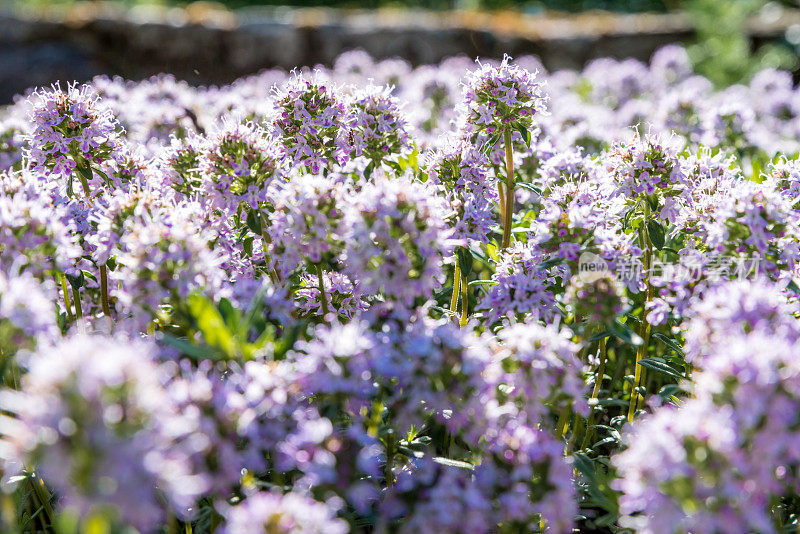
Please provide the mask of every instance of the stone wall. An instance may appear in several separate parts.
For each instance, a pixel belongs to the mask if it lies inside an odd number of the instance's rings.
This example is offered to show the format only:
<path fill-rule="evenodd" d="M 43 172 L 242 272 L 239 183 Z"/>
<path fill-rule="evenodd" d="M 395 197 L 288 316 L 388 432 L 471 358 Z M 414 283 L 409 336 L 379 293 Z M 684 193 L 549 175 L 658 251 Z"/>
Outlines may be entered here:
<path fill-rule="evenodd" d="M 339 10 L 262 8 L 230 12 L 199 2 L 186 8 L 136 8 L 124 10 L 113 4 L 89 2 L 58 12 L 30 14 L 0 10 L 0 103 L 9 101 L 13 95 L 29 87 L 49 84 L 55 80 L 85 80 L 98 73 L 116 74 L 135 80 L 165 71 L 195 84 L 228 83 L 236 78 L 268 67 L 290 68 L 301 65 L 330 64 L 338 54 L 358 47 L 379 58 L 402 57 L 414 64 L 432 63 L 456 54 L 487 57 L 528 54 L 539 55 L 547 69 L 579 68 L 593 58 L 607 56 L 646 59 L 658 48 L 668 43 L 684 41 L 692 37 L 691 25 L 683 14 L 612 15 L 605 13 L 592 13 L 569 17 L 545 15 L 493 15 L 463 12 L 437 13 L 417 11 L 343 11 Z M 758 39 L 779 36 L 789 27 L 800 24 L 800 13 L 788 10 L 772 21 L 754 21 L 752 32 Z"/>

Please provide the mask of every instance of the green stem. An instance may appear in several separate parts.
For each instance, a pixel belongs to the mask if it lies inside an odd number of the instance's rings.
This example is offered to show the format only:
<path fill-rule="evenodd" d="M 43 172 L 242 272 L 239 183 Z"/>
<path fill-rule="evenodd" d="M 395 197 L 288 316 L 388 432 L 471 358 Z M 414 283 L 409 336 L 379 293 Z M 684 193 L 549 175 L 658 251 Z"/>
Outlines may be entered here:
<path fill-rule="evenodd" d="M 628 414 L 628 421 L 632 422 L 639 405 L 640 399 L 639 388 L 641 384 L 643 372 L 643 367 L 638 363 L 646 356 L 648 345 L 651 326 L 647 319 L 647 305 L 652 297 L 652 286 L 650 282 L 650 273 L 652 261 L 652 245 L 647 226 L 650 216 L 650 207 L 648 198 L 644 197 L 644 214 L 642 226 L 642 234 L 644 243 L 645 261 L 644 265 L 646 282 L 646 289 L 642 312 L 642 328 L 641 333 L 642 343 L 637 350 L 636 354 L 634 370 L 634 381 Z"/>
<path fill-rule="evenodd" d="M 83 157 L 74 159 L 77 165 L 77 174 L 81 183 L 83 191 L 90 203 L 91 203 L 91 190 L 86 175 L 92 178 L 92 170 L 90 164 Z"/>
<path fill-rule="evenodd" d="M 506 248 L 510 245 L 513 220 L 514 204 L 515 199 L 514 190 L 515 183 L 513 159 L 513 150 L 511 134 L 511 130 L 507 127 L 504 131 L 504 137 L 506 164 L 506 177 L 505 198 L 506 204 L 504 216 L 503 235 L 502 249 Z"/>
<path fill-rule="evenodd" d="M 559 439 L 563 439 L 565 436 L 567 431 L 568 425 L 572 411 L 571 405 L 566 405 L 562 410 L 559 416 L 557 424 L 557 435 Z"/>
<path fill-rule="evenodd" d="M 80 299 L 79 288 L 73 287 L 72 289 L 74 304 L 75 305 L 76 319 L 80 320 L 83 316 L 81 303 Z"/>
<path fill-rule="evenodd" d="M 506 200 L 504 186 L 502 181 L 498 180 L 497 185 L 499 201 L 500 215 L 501 224 L 505 224 Z"/>
<path fill-rule="evenodd" d="M 575 416 L 575 421 L 572 435 L 571 436 L 566 448 L 566 453 L 569 454 L 573 452 L 577 443 L 584 424 L 584 420 L 580 415 L 576 413 Z"/>
<path fill-rule="evenodd" d="M 393 474 L 394 450 L 394 445 L 393 436 L 387 434 L 386 439 L 386 464 L 384 470 L 384 475 L 386 480 L 386 484 L 387 488 L 392 487 L 393 483 Z"/>
<path fill-rule="evenodd" d="M 606 352 L 606 338 L 601 338 L 599 341 L 599 345 L 600 361 L 591 397 L 592 400 L 598 400 L 603 380 L 605 373 L 607 355 Z M 586 432 L 581 449 L 588 449 L 589 441 L 592 435 L 595 419 L 595 412 L 593 403 L 590 403 L 591 412 L 587 424 Z"/>
<path fill-rule="evenodd" d="M 469 316 L 468 309 L 468 283 L 466 275 L 462 274 L 461 278 L 462 304 L 461 303 L 462 308 L 460 326 L 463 327 L 467 324 Z"/>
<path fill-rule="evenodd" d="M 53 525 L 55 515 L 50 503 L 51 498 L 52 498 L 43 481 L 32 471 L 27 471 L 27 479 L 39 504 L 43 509 L 49 525 Z"/>
<path fill-rule="evenodd" d="M 58 273 L 57 277 L 60 283 L 63 292 L 65 303 L 65 307 L 68 320 L 71 322 L 73 319 L 71 300 L 69 294 L 69 292 L 66 279 L 63 273 Z"/>
<path fill-rule="evenodd" d="M 107 266 L 104 264 L 99 267 L 100 277 L 100 285 L 102 308 L 105 316 L 111 318 L 111 313 L 108 296 L 108 281 Z"/>
<path fill-rule="evenodd" d="M 325 292 L 323 278 L 323 272 L 320 265 L 316 263 L 316 268 L 318 279 L 318 286 L 320 294 L 320 301 L 322 309 L 322 317 L 323 321 L 327 321 L 326 317 L 327 317 L 329 313 L 329 309 L 328 305 L 327 296 Z"/>
<path fill-rule="evenodd" d="M 457 257 L 454 269 L 453 283 L 453 287 L 450 306 L 450 311 L 454 313 L 456 312 L 459 294 L 459 286 L 461 277 L 460 274 L 460 266 L 458 262 L 458 258 Z"/>

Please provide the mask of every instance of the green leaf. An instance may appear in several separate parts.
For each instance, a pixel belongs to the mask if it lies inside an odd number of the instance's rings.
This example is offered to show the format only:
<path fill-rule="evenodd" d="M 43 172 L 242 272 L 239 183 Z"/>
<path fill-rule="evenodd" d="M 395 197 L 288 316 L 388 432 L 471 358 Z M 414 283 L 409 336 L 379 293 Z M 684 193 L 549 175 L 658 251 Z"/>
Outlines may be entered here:
<path fill-rule="evenodd" d="M 616 320 L 608 326 L 608 331 L 623 342 L 636 346 L 640 346 L 643 342 L 642 338 L 635 333 L 633 331 L 628 325 Z"/>
<path fill-rule="evenodd" d="M 210 347 L 206 346 L 195 345 L 187 340 L 173 336 L 167 333 L 159 332 L 159 339 L 165 344 L 179 351 L 185 356 L 198 360 L 207 360 L 205 359 L 215 360 L 219 359 L 219 354 Z"/>
<path fill-rule="evenodd" d="M 683 391 L 677 384 L 667 384 L 660 389 L 658 393 L 662 400 L 666 400 L 674 396 L 675 396 Z"/>
<path fill-rule="evenodd" d="M 72 288 L 76 290 L 84 286 L 85 280 L 83 271 L 78 271 L 77 274 L 71 274 L 65 273 L 65 277 L 70 284 Z"/>
<path fill-rule="evenodd" d="M 787 288 L 795 293 L 795 294 L 800 295 L 800 287 L 796 284 L 794 280 L 791 280 L 787 286 Z"/>
<path fill-rule="evenodd" d="M 586 477 L 591 481 L 595 480 L 596 474 L 594 463 L 587 455 L 581 452 L 574 452 L 573 455 L 575 467 Z"/>
<path fill-rule="evenodd" d="M 531 138 L 530 133 L 526 127 L 519 123 L 515 124 L 515 128 L 520 134 L 527 147 L 530 148 Z"/>
<path fill-rule="evenodd" d="M 463 276 L 468 276 L 472 271 L 473 258 L 468 249 L 464 247 L 458 247 L 456 250 L 457 260 Z"/>
<path fill-rule="evenodd" d="M 239 316 L 240 318 L 239 312 L 231 303 L 227 298 L 222 298 L 217 306 L 226 324 L 231 331 L 236 331 L 238 328 Z"/>
<path fill-rule="evenodd" d="M 653 358 L 649 358 L 647 359 L 641 359 L 638 364 L 644 367 L 672 377 L 678 380 L 684 379 L 684 376 L 667 364 L 659 359 Z"/>
<path fill-rule="evenodd" d="M 546 260 L 539 264 L 539 267 L 544 270 L 548 269 L 557 265 L 560 265 L 566 261 L 562 258 L 551 258 Z"/>
<path fill-rule="evenodd" d="M 595 334 L 590 337 L 589 341 L 592 342 L 609 337 L 612 335 L 610 331 L 606 330 L 605 330 Z"/>
<path fill-rule="evenodd" d="M 489 139 L 486 143 L 482 148 L 482 152 L 487 155 L 494 147 L 498 142 L 502 136 L 502 131 L 499 131 L 493 135 Z"/>
<path fill-rule="evenodd" d="M 203 295 L 195 293 L 188 297 L 187 302 L 189 309 L 197 324 L 198 328 L 203 335 L 205 342 L 211 346 L 219 348 L 230 357 L 234 357 L 235 345 L 235 341 L 224 320 L 221 314 L 209 299 Z"/>
<path fill-rule="evenodd" d="M 375 168 L 375 164 L 374 161 L 370 161 L 370 162 L 365 169 L 363 174 L 366 179 L 369 179 Z"/>
<path fill-rule="evenodd" d="M 665 231 L 662 225 L 658 221 L 650 219 L 647 223 L 647 228 L 649 237 L 652 244 L 659 250 L 663 248 L 665 243 Z"/>
<path fill-rule="evenodd" d="M 76 165 L 76 170 L 84 180 L 85 179 L 87 182 L 92 180 L 93 176 L 91 168 L 88 166 L 84 167 L 80 165 Z"/>
<path fill-rule="evenodd" d="M 253 246 L 254 238 L 255 237 L 251 236 L 244 239 L 242 243 L 243 250 L 248 257 L 252 257 L 253 253 Z"/>
<path fill-rule="evenodd" d="M 248 212 L 246 220 L 247 225 L 250 230 L 257 235 L 262 235 L 262 224 L 261 217 L 260 213 L 256 210 L 251 209 Z"/>
<path fill-rule="evenodd" d="M 681 346 L 673 339 L 661 333 L 654 333 L 652 336 L 660 341 L 664 344 L 669 348 L 678 353 L 682 355 L 684 354 Z"/>
<path fill-rule="evenodd" d="M 432 306 L 431 309 L 439 312 L 445 315 L 452 317 L 458 317 L 458 314 L 448 309 L 444 308 L 440 306 Z"/>
<path fill-rule="evenodd" d="M 450 459 L 442 457 L 434 457 L 433 461 L 442 465 L 472 470 L 474 467 L 473 465 L 467 462 L 455 460 Z"/>
<path fill-rule="evenodd" d="M 525 182 L 516 182 L 516 186 L 520 187 L 521 188 L 529 190 L 534 192 L 541 196 L 543 196 L 543 192 L 537 187 L 532 184 Z"/>

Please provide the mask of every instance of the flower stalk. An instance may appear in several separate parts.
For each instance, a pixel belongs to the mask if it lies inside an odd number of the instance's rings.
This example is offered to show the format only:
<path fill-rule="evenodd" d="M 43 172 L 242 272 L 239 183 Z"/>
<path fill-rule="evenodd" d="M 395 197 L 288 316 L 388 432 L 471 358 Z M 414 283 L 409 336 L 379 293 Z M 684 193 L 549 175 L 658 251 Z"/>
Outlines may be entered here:
<path fill-rule="evenodd" d="M 650 274 L 652 262 L 652 243 L 649 235 L 648 224 L 650 217 L 650 208 L 649 201 L 645 196 L 644 201 L 644 215 L 641 230 L 641 234 L 644 246 L 644 267 L 646 283 L 646 289 L 642 312 L 642 328 L 641 333 L 642 342 L 636 351 L 634 374 L 634 380 L 628 414 L 628 421 L 632 422 L 639 405 L 641 396 L 639 392 L 643 376 L 643 369 L 639 362 L 646 356 L 651 326 L 648 321 L 647 316 L 647 306 L 652 297 L 652 285 L 650 279 Z"/>
<path fill-rule="evenodd" d="M 510 128 L 506 127 L 503 133 L 505 149 L 506 174 L 505 189 L 505 208 L 502 213 L 503 217 L 503 232 L 502 249 L 506 249 L 510 246 L 511 236 L 511 231 L 513 222 L 514 202 L 515 198 L 514 193 L 515 180 L 514 175 L 513 152 L 511 132 Z M 501 206 L 504 200 L 501 195 Z"/>

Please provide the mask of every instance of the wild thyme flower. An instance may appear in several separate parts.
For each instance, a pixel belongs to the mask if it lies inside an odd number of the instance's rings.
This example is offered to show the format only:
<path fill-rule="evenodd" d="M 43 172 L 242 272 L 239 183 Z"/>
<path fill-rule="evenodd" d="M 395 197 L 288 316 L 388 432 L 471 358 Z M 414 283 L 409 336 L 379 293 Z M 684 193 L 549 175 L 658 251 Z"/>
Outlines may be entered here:
<path fill-rule="evenodd" d="M 288 534 L 345 534 L 348 530 L 347 523 L 336 517 L 337 501 L 326 503 L 316 501 L 308 496 L 292 492 L 282 494 L 274 490 L 260 492 L 249 496 L 237 506 L 226 505 L 222 512 L 225 519 L 224 534 L 260 534 L 264 532 Z"/>
<path fill-rule="evenodd" d="M 496 67 L 489 64 L 479 64 L 479 68 L 467 73 L 464 92 L 467 129 L 471 133 L 485 132 L 491 135 L 501 132 L 505 129 L 531 129 L 534 115 L 543 111 L 545 103 L 541 84 L 535 80 L 536 75 L 511 62 L 511 57 L 506 54 L 501 64 Z"/>
<path fill-rule="evenodd" d="M 268 138 L 267 132 L 255 124 L 232 121 L 226 121 L 209 139 L 201 149 L 199 165 L 202 175 L 203 184 L 200 188 L 212 206 L 231 212 L 235 211 L 242 205 L 257 209 L 266 198 L 269 185 L 280 176 L 278 147 Z"/>
<path fill-rule="evenodd" d="M 369 85 L 353 96 L 348 106 L 347 131 L 348 142 L 355 157 L 363 157 L 370 161 L 373 166 L 378 166 L 382 162 L 390 158 L 395 158 L 409 151 L 411 144 L 407 122 L 399 103 L 391 94 L 391 88 Z"/>
<path fill-rule="evenodd" d="M 450 202 L 453 212 L 450 222 L 455 231 L 454 237 L 459 240 L 485 243 L 489 241 L 491 227 L 495 224 L 494 207 L 499 200 L 495 180 L 490 174 L 488 159 L 482 152 L 467 142 L 461 141 L 445 148 L 433 155 L 429 167 L 429 179 L 436 184 Z"/>
<path fill-rule="evenodd" d="M 296 72 L 284 86 L 275 88 L 275 116 L 272 125 L 280 143 L 283 147 L 282 155 L 290 160 L 293 166 L 304 166 L 317 175 L 322 169 L 329 168 L 335 163 L 343 163 L 350 150 L 345 131 L 346 110 L 342 101 L 338 98 L 336 88 L 329 82 L 322 81 L 319 75 L 307 79 Z"/>
<path fill-rule="evenodd" d="M 429 299 L 443 278 L 442 260 L 451 254 L 454 244 L 446 220 L 450 212 L 444 201 L 426 185 L 404 177 L 399 179 L 384 179 L 366 184 L 353 198 L 345 213 L 345 249 L 342 258 L 344 272 L 361 283 L 364 291 L 370 294 L 381 294 L 389 301 L 396 301 L 399 306 L 411 309 L 416 299 Z"/>
<path fill-rule="evenodd" d="M 345 230 L 344 221 L 346 206 L 352 202 L 351 196 L 345 184 L 338 183 L 333 178 L 317 175 L 297 173 L 286 183 L 272 189 L 268 198 L 270 212 L 263 231 L 269 236 L 269 257 L 283 277 L 300 267 L 319 265 L 325 268 L 335 267 L 345 246 L 344 239 Z"/>
<path fill-rule="evenodd" d="M 181 517 L 193 505 L 200 489 L 193 479 L 184 458 L 168 450 L 174 442 L 157 430 L 157 421 L 176 416 L 160 381 L 160 372 L 155 362 L 152 344 L 125 338 L 116 339 L 81 335 L 52 344 L 42 345 L 26 364 L 27 372 L 22 378 L 20 391 L 5 389 L 0 393 L 0 404 L 7 415 L 2 416 L 3 458 L 5 473 L 16 473 L 23 464 L 34 464 L 47 482 L 56 488 L 65 506 L 81 515 L 99 511 L 109 505 L 126 522 L 144 531 L 154 530 L 166 516 L 161 494 L 165 494 Z"/>
<path fill-rule="evenodd" d="M 69 178 L 73 173 L 88 169 L 109 159 L 119 158 L 118 147 L 119 126 L 108 108 L 102 105 L 90 86 L 70 84 L 65 91 L 57 83 L 50 90 L 35 91 L 30 98 L 33 129 L 25 138 L 29 148 L 25 156 L 36 172 L 50 173 L 63 178 Z"/>
<path fill-rule="evenodd" d="M 524 316 L 529 314 L 535 319 L 550 321 L 557 312 L 556 301 L 552 286 L 557 283 L 555 270 L 541 267 L 546 258 L 540 250 L 518 243 L 512 248 L 504 252 L 499 259 L 493 279 L 496 283 L 490 286 L 487 293 L 480 302 L 478 309 L 486 311 L 487 322 L 492 323 L 508 317 Z"/>
<path fill-rule="evenodd" d="M 369 308 L 369 303 L 361 293 L 358 283 L 353 283 L 346 275 L 333 271 L 323 271 L 323 285 L 330 310 L 338 315 L 340 320 L 349 320 Z M 319 277 L 314 274 L 305 274 L 301 276 L 300 288 L 296 293 L 295 299 L 303 316 L 322 316 L 322 305 L 320 301 Z"/>
<path fill-rule="evenodd" d="M 629 143 L 617 146 L 609 155 L 607 162 L 608 171 L 612 174 L 619 185 L 620 191 L 625 195 L 632 197 L 642 194 L 652 195 L 658 191 L 666 194 L 670 194 L 670 189 L 681 182 L 681 170 L 675 151 L 657 138 L 649 135 L 641 139 L 637 134 Z"/>

